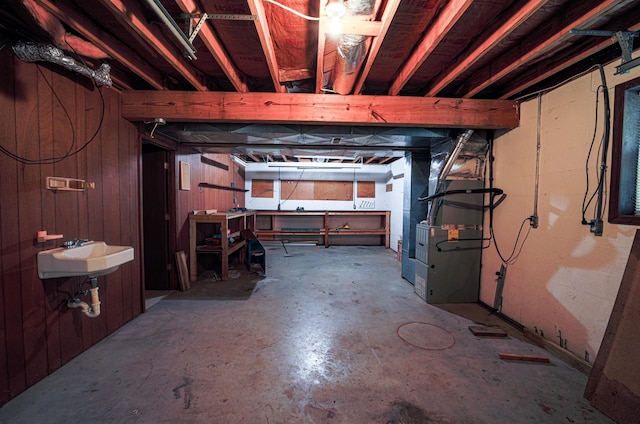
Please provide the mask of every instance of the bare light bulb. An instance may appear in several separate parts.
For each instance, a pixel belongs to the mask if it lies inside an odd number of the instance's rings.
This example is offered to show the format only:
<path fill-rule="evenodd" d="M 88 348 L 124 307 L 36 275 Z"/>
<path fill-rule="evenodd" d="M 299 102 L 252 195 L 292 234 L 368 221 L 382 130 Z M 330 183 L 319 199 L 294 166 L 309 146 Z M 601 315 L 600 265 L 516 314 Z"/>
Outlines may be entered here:
<path fill-rule="evenodd" d="M 330 19 L 336 18 L 340 18 L 345 15 L 346 10 L 344 4 L 342 0 L 329 0 L 329 1 L 325 9 L 327 17 L 332 18 Z"/>

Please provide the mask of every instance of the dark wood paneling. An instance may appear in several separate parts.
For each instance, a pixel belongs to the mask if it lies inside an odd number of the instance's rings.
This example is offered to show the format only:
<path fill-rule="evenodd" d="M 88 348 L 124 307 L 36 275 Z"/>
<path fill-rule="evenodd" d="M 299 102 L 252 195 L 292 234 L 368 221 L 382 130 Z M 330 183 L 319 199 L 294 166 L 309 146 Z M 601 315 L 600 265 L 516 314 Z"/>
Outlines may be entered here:
<path fill-rule="evenodd" d="M 20 274 L 22 297 L 23 330 L 24 338 L 26 383 L 28 387 L 48 375 L 46 335 L 37 329 L 46 327 L 46 312 L 43 285 L 37 278 L 36 255 L 38 250 L 34 240 L 35 235 L 33 228 L 42 226 L 40 215 L 33 215 L 34 205 L 39 205 L 42 183 L 38 167 L 22 164 L 18 164 L 18 208 L 20 215 L 18 222 L 20 237 Z M 38 137 L 38 88 L 36 83 L 23 86 L 23 99 L 15 105 L 16 116 L 21 118 L 16 120 L 16 139 L 21 141 L 16 147 L 18 154 L 24 157 L 40 157 Z M 17 64 L 16 70 L 21 77 L 37 82 L 38 68 L 24 64 Z"/>
<path fill-rule="evenodd" d="M 2 359 L 0 375 L 4 377 L 0 383 L 2 390 L 1 399 L 5 402 L 26 388 L 26 382 L 23 334 L 22 330 L 23 320 L 21 302 L 19 247 L 18 243 L 19 237 L 18 223 L 19 212 L 15 194 L 18 188 L 17 174 L 18 166 L 17 162 L 6 160 L 3 154 L 0 158 L 0 194 L 2 198 L 0 205 L 0 246 L 2 257 L 0 265 L 2 269 L 2 289 L 3 313 L 0 321 L 3 325 L 4 338 L 2 342 L 3 351 L 0 355 Z M 17 148 L 16 127 L 16 112 L 15 108 L 0 107 L 1 118 L 0 123 L 0 135 L 3 147 L 14 152 Z M 9 64 L 9 69 L 0 80 L 0 87 L 2 91 L 0 101 L 13 105 L 18 103 L 23 96 L 17 80 L 14 85 L 14 71 Z M 13 63 L 13 57 L 5 51 L 0 57 L 6 62 Z"/>
<path fill-rule="evenodd" d="M 228 171 L 215 167 L 203 164 L 200 159 L 200 153 L 188 147 L 178 147 L 174 165 L 175 171 L 175 185 L 179 186 L 177 179 L 179 175 L 178 168 L 180 160 L 190 163 L 191 179 L 191 191 L 178 190 L 176 199 L 177 244 L 176 250 L 189 251 L 189 234 L 188 215 L 190 211 L 200 209 L 216 209 L 220 211 L 225 211 L 237 206 L 244 207 L 245 203 L 245 193 L 241 192 L 203 188 L 198 187 L 199 182 L 214 182 L 218 185 L 230 187 L 233 183 L 236 188 L 245 190 L 245 181 L 243 173 L 239 172 L 239 166 L 230 160 L 229 155 L 220 154 L 216 155 L 208 154 L 209 158 L 229 167 Z"/>
<path fill-rule="evenodd" d="M 107 88 L 97 89 L 85 77 L 70 73 L 59 67 L 26 63 L 15 59 L 10 49 L 1 49 L 0 53 L 3 75 L 0 79 L 0 145 L 12 152 L 33 159 L 60 157 L 60 160 L 25 165 L 5 155 L 0 155 L 0 332 L 0 406 L 99 341 L 142 311 L 141 263 L 139 257 L 139 155 L 137 127 L 120 117 L 120 93 Z M 64 235 L 64 239 L 84 238 L 134 246 L 137 258 L 113 273 L 98 279 L 102 304 L 100 316 L 92 319 L 83 315 L 79 310 L 66 308 L 66 301 L 74 294 L 78 280 L 64 278 L 40 280 L 37 275 L 37 252 L 58 246 L 60 240 L 37 244 L 35 237 L 38 230 Z M 51 192 L 44 187 L 47 175 L 77 178 L 95 182 L 96 188 L 85 192 Z M 95 132 L 95 138 L 80 152 L 64 157 L 69 151 L 77 150 L 93 137 Z"/>

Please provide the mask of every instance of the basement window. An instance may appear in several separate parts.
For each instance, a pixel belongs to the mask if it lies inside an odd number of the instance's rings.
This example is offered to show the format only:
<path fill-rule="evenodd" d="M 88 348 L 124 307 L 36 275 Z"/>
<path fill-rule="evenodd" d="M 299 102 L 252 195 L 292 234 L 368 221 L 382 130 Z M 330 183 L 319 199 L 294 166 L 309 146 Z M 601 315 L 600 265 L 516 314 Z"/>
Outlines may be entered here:
<path fill-rule="evenodd" d="M 636 78 L 624 83 L 617 85 L 615 89 L 612 155 L 611 172 L 611 194 L 609 204 L 609 223 L 640 226 L 640 78 Z"/>

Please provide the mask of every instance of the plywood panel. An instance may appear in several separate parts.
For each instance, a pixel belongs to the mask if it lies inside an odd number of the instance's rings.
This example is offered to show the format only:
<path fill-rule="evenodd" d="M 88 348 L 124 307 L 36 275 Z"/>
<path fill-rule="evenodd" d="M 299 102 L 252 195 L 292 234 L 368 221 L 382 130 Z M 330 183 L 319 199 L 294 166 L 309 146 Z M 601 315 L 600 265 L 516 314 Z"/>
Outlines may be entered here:
<path fill-rule="evenodd" d="M 637 422 L 638 410 L 640 406 L 640 340 L 637 336 L 640 319 L 638 312 L 640 308 L 640 230 L 636 230 L 635 237 L 610 319 L 597 357 L 585 390 L 585 395 L 590 401 L 592 405 L 613 419 L 617 422 Z"/>
<path fill-rule="evenodd" d="M 251 191 L 252 197 L 259 198 L 274 198 L 274 180 L 268 180 L 252 179 L 252 186 Z"/>
<path fill-rule="evenodd" d="M 357 181 L 357 198 L 375 198 L 375 181 Z"/>
<path fill-rule="evenodd" d="M 348 201 L 353 200 L 353 182 L 349 181 L 316 181 L 314 189 L 314 199 L 319 200 L 339 200 Z"/>
<path fill-rule="evenodd" d="M 300 180 L 283 180 L 281 183 L 281 197 L 282 201 L 289 200 L 311 200 L 315 199 L 314 194 L 314 181 Z"/>

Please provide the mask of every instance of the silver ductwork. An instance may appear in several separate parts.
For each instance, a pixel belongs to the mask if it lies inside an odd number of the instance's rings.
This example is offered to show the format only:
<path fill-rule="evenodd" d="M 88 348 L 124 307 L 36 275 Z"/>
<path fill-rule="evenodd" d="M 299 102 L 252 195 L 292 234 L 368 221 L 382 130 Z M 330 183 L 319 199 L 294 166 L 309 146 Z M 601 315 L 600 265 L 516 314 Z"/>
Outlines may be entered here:
<path fill-rule="evenodd" d="M 96 71 L 83 64 L 78 62 L 70 56 L 65 55 L 63 51 L 57 47 L 51 44 L 38 44 L 34 43 L 18 42 L 12 48 L 17 57 L 26 62 L 46 61 L 60 65 L 70 70 L 91 78 L 99 85 L 108 87 L 112 86 L 112 81 L 110 77 L 110 66 L 104 62 Z"/>
<path fill-rule="evenodd" d="M 370 45 L 371 37 L 353 34 L 342 34 L 338 41 L 336 59 L 332 74 L 331 83 L 333 91 L 342 95 L 348 95 L 352 91 Z M 348 18 L 356 16 L 367 16 L 372 14 L 374 1 L 372 0 L 350 0 L 345 2 L 345 6 L 346 10 L 345 17 Z"/>

